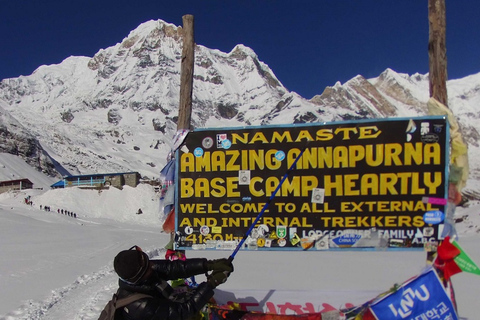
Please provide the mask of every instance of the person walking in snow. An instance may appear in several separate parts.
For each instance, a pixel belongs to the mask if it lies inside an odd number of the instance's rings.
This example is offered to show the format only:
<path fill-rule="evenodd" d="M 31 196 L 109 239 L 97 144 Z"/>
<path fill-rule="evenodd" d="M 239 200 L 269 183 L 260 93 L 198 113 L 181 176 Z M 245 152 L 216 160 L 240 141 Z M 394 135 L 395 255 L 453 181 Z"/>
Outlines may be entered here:
<path fill-rule="evenodd" d="M 118 300 L 140 292 L 150 296 L 141 298 L 117 310 L 123 320 L 155 320 L 164 319 L 177 320 L 193 319 L 209 301 L 213 297 L 215 288 L 225 282 L 234 269 L 232 262 L 226 259 L 208 260 L 204 258 L 197 258 L 186 260 L 178 260 L 172 261 L 160 259 L 156 260 L 150 260 L 147 254 L 142 251 L 138 246 L 134 246 L 128 250 L 121 251 L 114 259 L 114 268 L 119 278 Z M 173 279 L 186 278 L 200 274 L 206 274 L 211 271 L 206 281 L 187 292 L 175 295 L 173 288 L 166 282 Z"/>

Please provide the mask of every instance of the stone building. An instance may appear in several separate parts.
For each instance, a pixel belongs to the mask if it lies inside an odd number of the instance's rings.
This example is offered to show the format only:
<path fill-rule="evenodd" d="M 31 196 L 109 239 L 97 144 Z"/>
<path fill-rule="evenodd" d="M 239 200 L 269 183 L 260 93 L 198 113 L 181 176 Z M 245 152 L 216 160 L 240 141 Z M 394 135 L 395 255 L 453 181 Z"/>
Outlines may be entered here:
<path fill-rule="evenodd" d="M 137 172 L 126 172 L 124 173 L 117 173 L 95 174 L 84 175 L 66 176 L 61 180 L 51 186 L 53 188 L 79 187 L 82 188 L 106 188 L 112 186 L 121 189 L 126 185 L 128 186 L 135 187 L 140 183 L 141 175 Z"/>
<path fill-rule="evenodd" d="M 12 190 L 18 190 L 31 189 L 33 188 L 33 184 L 29 179 L 23 178 L 25 179 L 20 179 L 4 181 L 0 181 L 0 193 L 3 193 Z"/>

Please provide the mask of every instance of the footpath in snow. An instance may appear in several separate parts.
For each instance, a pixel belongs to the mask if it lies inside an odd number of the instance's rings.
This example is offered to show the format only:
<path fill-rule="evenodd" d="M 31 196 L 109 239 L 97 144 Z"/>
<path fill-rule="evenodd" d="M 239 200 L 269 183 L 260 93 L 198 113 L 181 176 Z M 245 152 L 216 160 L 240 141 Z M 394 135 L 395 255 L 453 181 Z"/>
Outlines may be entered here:
<path fill-rule="evenodd" d="M 122 192 L 111 192 L 61 190 L 44 192 L 33 190 L 26 193 L 12 193 L 0 195 L 0 253 L 3 258 L 0 263 L 0 319 L 10 320 L 71 319 L 96 319 L 104 305 L 116 290 L 117 278 L 113 270 L 112 261 L 116 253 L 135 244 L 140 246 L 153 257 L 163 258 L 165 245 L 170 236 L 160 232 L 160 223 L 157 218 L 153 191 L 142 190 L 142 197 L 137 194 L 138 190 L 125 188 Z M 235 271 L 226 283 L 219 287 L 218 295 L 241 299 L 253 296 L 268 299 L 285 296 L 312 302 L 318 312 L 330 307 L 341 308 L 348 304 L 359 304 L 420 273 L 426 265 L 424 251 L 272 252 L 240 251 L 234 259 Z M 477 306 L 480 283 L 480 277 L 465 273 L 453 276 L 460 317 L 465 320 L 478 320 Z M 480 209 L 478 205 L 459 210 L 458 215 L 466 217 L 459 226 L 460 243 L 475 262 L 480 262 L 479 236 Z M 211 259 L 230 256 L 229 251 L 187 251 L 187 257 L 205 257 Z M 77 213 L 77 218 L 59 214 L 57 208 L 63 208 Z M 31 206 L 24 204 L 24 198 L 29 195 L 33 201 Z M 51 206 L 50 213 L 40 209 L 39 204 Z M 142 206 L 144 214 L 136 215 L 134 209 Z M 202 276 L 198 276 L 197 281 L 203 281 Z"/>

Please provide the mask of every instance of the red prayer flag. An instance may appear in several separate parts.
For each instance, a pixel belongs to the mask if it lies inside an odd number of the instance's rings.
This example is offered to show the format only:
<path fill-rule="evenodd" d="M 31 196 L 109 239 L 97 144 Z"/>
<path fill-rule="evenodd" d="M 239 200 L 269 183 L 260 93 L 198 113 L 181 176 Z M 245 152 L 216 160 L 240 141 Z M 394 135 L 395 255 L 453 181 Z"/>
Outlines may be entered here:
<path fill-rule="evenodd" d="M 450 238 L 447 236 L 442 242 L 439 246 L 437 252 L 438 256 L 434 264 L 435 267 L 443 272 L 444 277 L 447 282 L 452 275 L 462 272 L 462 270 L 457 264 L 454 259 L 462 252 L 454 245 L 450 242 Z"/>
<path fill-rule="evenodd" d="M 175 209 L 173 208 L 168 215 L 162 227 L 164 232 L 167 233 L 171 233 L 175 231 Z"/>

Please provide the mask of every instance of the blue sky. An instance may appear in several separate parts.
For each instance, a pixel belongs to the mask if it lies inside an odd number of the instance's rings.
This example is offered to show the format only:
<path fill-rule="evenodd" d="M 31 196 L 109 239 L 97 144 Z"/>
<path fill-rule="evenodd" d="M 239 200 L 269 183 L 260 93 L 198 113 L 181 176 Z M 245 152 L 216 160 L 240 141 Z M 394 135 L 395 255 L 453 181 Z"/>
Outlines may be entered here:
<path fill-rule="evenodd" d="M 40 65 L 56 64 L 70 56 L 93 56 L 99 49 L 109 47 L 119 42 L 141 23 L 153 19 L 160 19 L 178 26 L 182 25 L 182 15 L 194 14 L 195 43 L 228 53 L 236 44 L 243 44 L 253 49 L 261 60 L 271 68 L 279 79 L 288 89 L 308 98 L 321 94 L 326 86 L 332 86 L 338 81 L 343 83 L 359 74 L 369 78 L 377 76 L 387 68 L 403 73 L 428 73 L 428 0 L 202 0 L 179 0 L 175 1 L 147 0 L 128 1 L 124 0 L 0 0 L 0 79 L 29 75 Z M 480 0 L 446 0 L 447 22 L 447 53 L 448 79 L 455 79 L 480 72 Z"/>

